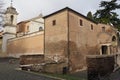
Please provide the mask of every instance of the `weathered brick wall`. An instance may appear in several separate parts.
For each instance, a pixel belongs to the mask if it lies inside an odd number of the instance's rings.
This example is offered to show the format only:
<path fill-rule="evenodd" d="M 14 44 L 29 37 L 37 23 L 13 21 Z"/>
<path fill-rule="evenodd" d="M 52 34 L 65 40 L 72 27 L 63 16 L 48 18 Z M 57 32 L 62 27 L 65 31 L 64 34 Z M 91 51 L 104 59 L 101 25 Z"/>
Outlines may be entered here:
<path fill-rule="evenodd" d="M 45 65 L 44 66 L 44 72 L 51 73 L 63 74 L 68 72 L 66 63 L 61 63 L 63 62 L 59 63 L 49 63 Z M 62 70 L 65 68 L 66 68 L 66 71 Z"/>
<path fill-rule="evenodd" d="M 20 55 L 35 54 L 43 54 L 44 46 L 43 32 L 41 33 L 37 32 L 39 33 L 36 33 L 28 35 L 21 37 L 16 38 L 9 41 L 8 40 L 7 51 L 8 56 L 19 57 Z"/>
<path fill-rule="evenodd" d="M 100 54 L 99 52 L 99 50 L 100 52 L 98 43 L 97 38 L 98 40 L 97 35 L 97 26 L 98 28 L 97 24 L 90 21 L 81 16 L 70 11 L 69 14 L 69 42 L 70 58 L 71 71 L 76 71 L 78 69 L 83 69 L 86 65 L 86 61 L 85 63 L 86 57 L 86 55 L 89 54 L 89 55 L 92 54 L 90 55 Z M 80 22 L 78 21 L 82 20 L 83 22 L 83 26 L 80 26 Z M 93 25 L 93 30 L 91 30 L 91 25 Z"/>
<path fill-rule="evenodd" d="M 49 61 L 54 60 L 54 56 L 57 55 L 59 56 L 57 57 L 62 56 L 67 56 L 68 46 L 67 47 L 68 41 L 67 43 L 68 38 L 67 31 L 68 30 L 67 23 L 68 19 L 67 21 L 67 11 L 63 11 L 59 13 L 49 17 L 45 19 L 45 60 Z M 54 25 L 52 24 L 53 20 L 56 20 L 56 25 Z"/>
<path fill-rule="evenodd" d="M 20 57 L 20 65 L 35 64 L 39 64 L 44 62 L 44 55 L 23 55 L 21 56 Z"/>
<path fill-rule="evenodd" d="M 113 72 L 115 63 L 115 60 L 113 55 L 108 55 L 110 56 L 106 55 L 100 55 L 96 56 L 87 56 L 86 63 L 87 61 L 87 66 L 88 76 L 88 80 L 98 80 L 99 77 L 102 77 L 107 75 Z"/>
<path fill-rule="evenodd" d="M 68 10 L 64 10 L 50 16 L 46 18 L 45 19 L 45 59 L 49 61 L 52 60 L 54 60 L 54 56 L 57 54 L 64 56 L 65 56 L 66 60 L 66 62 L 67 60 L 70 67 L 70 70 L 71 72 L 76 71 L 80 69 L 82 69 L 86 67 L 86 55 L 100 55 L 101 53 L 101 47 L 103 44 L 107 46 L 109 45 L 107 44 L 111 45 L 112 41 L 112 36 L 116 36 L 116 30 L 111 27 L 111 26 L 103 24 L 98 24 L 93 22 L 73 11 Z M 56 20 L 56 25 L 52 25 L 52 21 L 55 20 Z M 80 26 L 80 20 L 82 20 L 83 24 L 83 26 Z M 103 32 L 102 27 L 105 27 L 105 29 Z M 111 54 L 113 52 L 112 48 L 111 50 Z M 91 27 L 92 24 L 92 29 Z M 110 45 L 109 47 L 111 47 Z"/>
<path fill-rule="evenodd" d="M 103 44 L 111 44 L 112 40 L 112 36 L 116 36 L 116 32 L 111 26 L 102 24 L 97 24 L 93 22 L 88 20 L 81 16 L 70 11 L 69 12 L 69 47 L 70 53 L 69 55 L 70 59 L 71 71 L 75 71 L 75 70 L 84 68 L 86 65 L 86 55 L 100 55 L 100 51 L 102 43 Z M 83 26 L 81 26 L 79 21 L 82 20 L 83 24 Z M 114 52 L 116 52 L 116 50 L 112 50 L 111 48 L 111 53 Z M 102 27 L 105 27 L 105 31 L 102 31 Z M 92 24 L 93 28 L 91 30 L 91 26 Z M 112 49 L 112 46 L 111 47 Z"/>
<path fill-rule="evenodd" d="M 113 26 L 102 24 L 98 24 L 97 30 L 98 34 L 97 32 L 97 36 L 99 43 L 99 44 L 103 44 L 110 43 L 112 42 L 112 38 L 114 35 L 117 39 L 117 29 L 116 31 L 114 27 L 113 29 Z M 105 31 L 102 30 L 102 27 L 105 27 Z"/>

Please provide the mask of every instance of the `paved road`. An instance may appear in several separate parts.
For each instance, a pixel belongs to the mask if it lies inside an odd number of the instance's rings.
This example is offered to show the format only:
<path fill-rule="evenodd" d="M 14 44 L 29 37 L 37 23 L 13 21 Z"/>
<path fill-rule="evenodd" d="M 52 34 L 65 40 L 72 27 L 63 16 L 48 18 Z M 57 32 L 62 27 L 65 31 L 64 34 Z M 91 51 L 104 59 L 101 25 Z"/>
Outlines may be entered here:
<path fill-rule="evenodd" d="M 14 69 L 18 67 L 18 61 L 15 61 L 15 63 L 11 63 L 8 61 L 12 59 L 1 59 L 0 57 L 0 80 L 57 80 L 55 79 L 47 78 L 47 77 L 35 74 L 23 71 L 16 70 Z"/>

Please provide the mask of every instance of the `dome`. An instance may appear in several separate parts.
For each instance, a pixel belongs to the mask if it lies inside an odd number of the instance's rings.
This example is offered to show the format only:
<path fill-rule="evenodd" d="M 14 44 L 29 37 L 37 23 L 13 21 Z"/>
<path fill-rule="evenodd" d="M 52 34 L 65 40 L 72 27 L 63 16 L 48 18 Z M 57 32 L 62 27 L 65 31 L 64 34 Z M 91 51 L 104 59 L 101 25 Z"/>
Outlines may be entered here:
<path fill-rule="evenodd" d="M 13 14 L 17 14 L 18 16 L 18 14 L 15 8 L 11 6 L 10 8 L 9 6 L 5 12 L 5 14 L 9 13 Z"/>

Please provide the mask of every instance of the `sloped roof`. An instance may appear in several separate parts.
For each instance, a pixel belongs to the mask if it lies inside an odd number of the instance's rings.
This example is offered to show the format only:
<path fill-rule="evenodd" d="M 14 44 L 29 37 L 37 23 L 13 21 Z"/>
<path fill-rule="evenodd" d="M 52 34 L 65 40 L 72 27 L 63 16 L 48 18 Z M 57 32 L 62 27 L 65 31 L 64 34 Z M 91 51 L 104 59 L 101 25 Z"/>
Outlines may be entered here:
<path fill-rule="evenodd" d="M 65 10 L 71 11 L 80 16 L 96 24 L 98 23 L 89 18 L 74 10 L 68 7 L 66 7 L 62 9 L 50 14 L 43 17 L 44 19 L 56 14 Z"/>
<path fill-rule="evenodd" d="M 42 15 L 41 13 L 39 16 L 26 20 L 22 21 L 16 24 L 25 23 L 36 20 L 36 19 L 43 18 Z"/>

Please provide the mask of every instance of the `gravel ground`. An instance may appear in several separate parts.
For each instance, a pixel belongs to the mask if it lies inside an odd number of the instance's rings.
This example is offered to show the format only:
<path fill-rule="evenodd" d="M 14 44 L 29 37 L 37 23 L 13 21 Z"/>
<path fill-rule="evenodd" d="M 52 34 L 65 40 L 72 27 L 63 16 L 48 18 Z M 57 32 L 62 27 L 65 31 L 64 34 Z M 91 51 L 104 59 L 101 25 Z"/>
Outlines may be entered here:
<path fill-rule="evenodd" d="M 0 80 L 57 80 L 55 79 L 54 79 L 43 76 L 32 73 L 27 72 L 23 71 L 15 70 L 15 68 L 18 68 L 18 63 L 19 63 L 18 59 L 6 58 L 0 58 Z"/>

